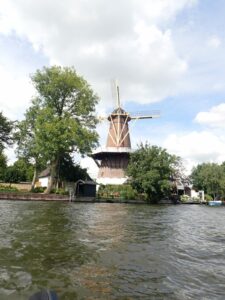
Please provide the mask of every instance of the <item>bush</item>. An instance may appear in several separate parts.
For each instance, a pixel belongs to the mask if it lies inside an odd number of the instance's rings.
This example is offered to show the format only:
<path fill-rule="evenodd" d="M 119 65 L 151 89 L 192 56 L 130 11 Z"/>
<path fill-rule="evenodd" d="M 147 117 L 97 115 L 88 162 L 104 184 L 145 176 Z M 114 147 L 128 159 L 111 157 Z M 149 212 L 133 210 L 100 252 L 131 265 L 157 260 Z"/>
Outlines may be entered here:
<path fill-rule="evenodd" d="M 69 192 L 62 188 L 57 188 L 59 189 L 52 189 L 51 193 L 55 194 L 64 195 L 69 195 Z"/>
<path fill-rule="evenodd" d="M 6 170 L 5 172 L 4 181 L 8 183 L 17 183 L 24 179 L 23 176 L 21 179 L 21 174 L 20 174 L 21 172 L 13 167 L 14 166 L 9 166 Z"/>
<path fill-rule="evenodd" d="M 205 199 L 208 203 L 208 201 L 212 201 L 213 200 L 212 196 L 211 196 L 207 194 L 205 194 Z"/>
<path fill-rule="evenodd" d="M 138 198 L 138 194 L 136 190 L 133 189 L 130 185 L 126 184 L 122 185 L 109 185 L 103 186 L 102 184 L 99 188 L 98 193 L 98 198 L 117 199 L 133 200 Z"/>
<path fill-rule="evenodd" d="M 47 187 L 35 187 L 32 191 L 32 192 L 37 193 L 43 193 L 46 188 Z"/>
<path fill-rule="evenodd" d="M 18 189 L 15 187 L 10 186 L 6 185 L 0 185 L 0 192 L 18 192 Z"/>
<path fill-rule="evenodd" d="M 140 193 L 142 194 L 138 194 L 138 197 L 139 199 L 144 201 L 148 201 L 148 194 L 146 193 Z"/>
<path fill-rule="evenodd" d="M 182 202 L 186 202 L 191 198 L 187 195 L 181 195 L 180 199 L 181 201 Z"/>

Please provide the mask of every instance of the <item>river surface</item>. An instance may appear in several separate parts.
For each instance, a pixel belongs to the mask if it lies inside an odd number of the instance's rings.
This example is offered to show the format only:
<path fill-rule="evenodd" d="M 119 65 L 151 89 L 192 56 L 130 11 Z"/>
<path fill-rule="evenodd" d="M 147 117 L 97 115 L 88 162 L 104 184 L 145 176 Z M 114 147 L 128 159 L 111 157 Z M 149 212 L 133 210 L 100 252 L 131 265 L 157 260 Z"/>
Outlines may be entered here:
<path fill-rule="evenodd" d="M 189 205 L 165 206 L 132 205 L 120 204 L 83 204 L 48 202 L 26 202 L 0 201 L 0 299 L 25 300 L 32 294 L 44 288 L 54 289 L 62 300 L 85 299 L 89 300 L 96 299 L 119 299 L 123 300 L 140 299 L 169 299 L 173 300 L 192 299 L 225 299 L 225 207 L 213 207 Z"/>

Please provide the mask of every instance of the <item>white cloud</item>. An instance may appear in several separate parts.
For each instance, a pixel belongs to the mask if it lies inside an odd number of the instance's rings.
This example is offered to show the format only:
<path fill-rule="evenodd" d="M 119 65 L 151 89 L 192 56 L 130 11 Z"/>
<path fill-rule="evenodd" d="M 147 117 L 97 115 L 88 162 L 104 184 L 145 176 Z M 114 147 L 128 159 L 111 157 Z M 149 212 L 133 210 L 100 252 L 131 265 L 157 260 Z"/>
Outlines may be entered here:
<path fill-rule="evenodd" d="M 133 2 L 136 4 L 139 14 L 146 17 L 146 18 L 152 22 L 156 23 L 164 21 L 167 21 L 172 18 L 180 11 L 186 7 L 194 5 L 199 1 L 195 0 L 178 0 L 180 1 L 174 0 L 158 0 L 156 1 L 152 0 L 148 1 L 142 0 L 137 0 Z"/>
<path fill-rule="evenodd" d="M 208 112 L 199 112 L 196 117 L 195 120 L 197 122 L 201 124 L 216 128 L 225 128 L 225 103 L 221 103 L 220 105 L 212 107 Z"/>
<path fill-rule="evenodd" d="M 6 70 L 3 66 L 0 65 L 0 83 L 1 81 L 0 90 L 0 103 L 1 109 L 5 115 L 9 118 L 13 120 L 17 119 L 19 117 L 21 118 L 24 112 L 26 107 L 27 107 L 32 95 L 34 95 L 34 90 L 29 80 L 29 78 L 18 72 L 10 72 L 10 70 Z"/>
<path fill-rule="evenodd" d="M 7 160 L 7 165 L 13 165 L 13 164 L 16 160 L 16 154 L 15 156 L 16 147 L 14 146 L 12 147 L 7 147 L 4 151 L 5 156 L 6 154 Z"/>
<path fill-rule="evenodd" d="M 193 131 L 180 133 L 174 132 L 173 134 L 169 134 L 165 140 L 163 146 L 168 149 L 169 152 L 177 155 L 184 159 L 187 168 L 190 173 L 192 167 L 200 163 L 206 162 L 210 162 L 221 163 L 225 161 L 225 138 L 224 134 L 225 122 L 225 103 L 221 103 L 221 104 L 213 107 L 207 112 L 199 112 L 196 116 L 194 120 L 199 123 L 206 127 L 200 131 Z"/>
<path fill-rule="evenodd" d="M 164 143 L 164 147 L 166 147 L 170 153 L 173 153 L 183 158 L 186 163 L 186 168 L 190 171 L 193 166 L 205 162 L 213 162 L 220 163 L 225 161 L 225 140 L 223 136 L 220 136 L 208 131 L 202 131 L 198 132 L 194 131 L 184 134 L 172 134 L 168 136 Z"/>
<path fill-rule="evenodd" d="M 213 36 L 209 38 L 208 43 L 209 46 L 216 49 L 220 47 L 221 45 L 221 41 L 219 37 L 217 36 Z"/>
<path fill-rule="evenodd" d="M 96 179 L 97 177 L 99 168 L 97 166 L 93 159 L 89 157 L 84 157 L 86 158 L 81 159 L 80 164 L 82 168 L 86 168 L 89 175 L 92 179 Z"/>
<path fill-rule="evenodd" d="M 195 0 L 132 0 L 122 0 L 117 3 L 100 0 L 87 1 L 77 0 L 54 1 L 50 0 L 29 1 L 21 0 L 2 0 L 0 10 L 0 32 L 6 34 L 15 33 L 22 38 L 27 38 L 36 50 L 42 50 L 52 63 L 57 63 L 65 65 L 74 65 L 78 71 L 94 85 L 94 89 L 102 96 L 107 96 L 109 79 L 118 77 L 123 88 L 123 95 L 125 99 L 143 103 L 149 103 L 160 100 L 175 93 L 178 87 L 179 79 L 184 75 L 188 64 L 177 54 L 173 41 L 172 32 L 168 29 L 162 30 L 160 24 L 166 25 L 172 19 L 183 9 L 197 3 Z"/>

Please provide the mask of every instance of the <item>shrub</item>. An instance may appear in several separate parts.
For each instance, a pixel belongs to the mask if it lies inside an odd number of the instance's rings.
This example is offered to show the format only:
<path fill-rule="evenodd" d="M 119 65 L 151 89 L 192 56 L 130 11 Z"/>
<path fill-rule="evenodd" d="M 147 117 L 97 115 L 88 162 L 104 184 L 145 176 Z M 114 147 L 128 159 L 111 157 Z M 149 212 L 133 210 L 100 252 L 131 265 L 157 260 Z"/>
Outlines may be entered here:
<path fill-rule="evenodd" d="M 211 196 L 207 194 L 205 194 L 205 200 L 208 201 L 212 201 L 213 200 L 212 196 Z"/>
<path fill-rule="evenodd" d="M 9 185 L 10 186 L 6 185 L 0 185 L 0 192 L 18 192 L 18 189 L 15 187 L 13 187 Z"/>
<path fill-rule="evenodd" d="M 32 191 L 32 192 L 37 193 L 43 193 L 46 188 L 47 187 L 35 187 Z"/>
<path fill-rule="evenodd" d="M 55 194 L 64 195 L 69 195 L 69 192 L 62 188 L 57 188 L 59 189 L 52 189 L 51 193 Z"/>
<path fill-rule="evenodd" d="M 187 195 L 181 195 L 180 200 L 182 202 L 186 202 L 191 198 Z"/>
<path fill-rule="evenodd" d="M 105 185 L 104 187 L 102 184 L 99 188 L 97 196 L 100 198 L 114 199 L 118 198 L 129 200 L 137 199 L 138 198 L 138 194 L 137 191 L 132 188 L 131 185 L 125 184 L 123 185 Z"/>

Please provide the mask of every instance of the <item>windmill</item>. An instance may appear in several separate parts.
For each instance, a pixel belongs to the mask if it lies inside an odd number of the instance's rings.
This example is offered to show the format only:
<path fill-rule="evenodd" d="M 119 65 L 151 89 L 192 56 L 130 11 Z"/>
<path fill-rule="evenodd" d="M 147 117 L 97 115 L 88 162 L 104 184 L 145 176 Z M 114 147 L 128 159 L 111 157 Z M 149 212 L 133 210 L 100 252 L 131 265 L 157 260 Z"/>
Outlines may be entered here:
<path fill-rule="evenodd" d="M 110 115 L 106 118 L 110 123 L 106 145 L 106 147 L 99 149 L 92 153 L 91 157 L 92 157 L 99 168 L 97 183 L 102 184 L 122 184 L 126 182 L 127 178 L 125 174 L 125 171 L 128 165 L 129 160 L 129 156 L 132 151 L 131 146 L 129 126 L 129 122 L 132 120 L 136 121 L 142 119 L 150 119 L 159 117 L 159 112 L 155 111 L 151 113 L 142 114 L 138 113 L 132 116 L 121 107 L 119 89 L 118 82 L 115 85 L 116 107 Z"/>

